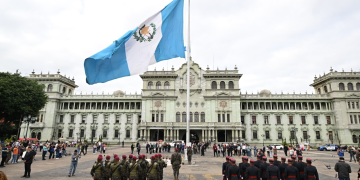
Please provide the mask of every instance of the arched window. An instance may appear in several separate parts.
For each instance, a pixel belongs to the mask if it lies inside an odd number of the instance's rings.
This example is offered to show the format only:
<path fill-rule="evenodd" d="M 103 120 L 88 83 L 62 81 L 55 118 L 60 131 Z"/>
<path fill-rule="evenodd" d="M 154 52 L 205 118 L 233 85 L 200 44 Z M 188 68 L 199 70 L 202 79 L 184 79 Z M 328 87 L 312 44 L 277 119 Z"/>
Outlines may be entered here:
<path fill-rule="evenodd" d="M 357 143 L 357 136 L 355 135 L 352 136 L 353 143 Z"/>
<path fill-rule="evenodd" d="M 43 114 L 41 114 L 40 122 L 43 122 Z"/>
<path fill-rule="evenodd" d="M 193 114 L 194 113 L 190 112 L 190 122 L 193 122 Z"/>
<path fill-rule="evenodd" d="M 222 81 L 220 83 L 220 89 L 225 89 L 225 83 L 226 82 Z"/>
<path fill-rule="evenodd" d="M 157 82 L 156 85 L 156 89 L 161 89 L 161 82 Z"/>
<path fill-rule="evenodd" d="M 68 94 L 71 95 L 72 94 L 72 90 L 70 88 Z"/>
<path fill-rule="evenodd" d="M 182 115 L 182 122 L 186 122 L 186 112 L 183 112 Z"/>
<path fill-rule="evenodd" d="M 229 81 L 229 85 L 228 83 L 229 89 L 234 89 L 234 85 L 233 81 Z"/>
<path fill-rule="evenodd" d="M 205 122 L 205 113 L 203 112 L 201 112 L 201 122 Z"/>
<path fill-rule="evenodd" d="M 65 94 L 66 90 L 66 87 L 63 87 L 62 93 Z"/>
<path fill-rule="evenodd" d="M 356 90 L 360 91 L 360 83 L 357 83 L 356 86 Z"/>
<path fill-rule="evenodd" d="M 345 89 L 344 84 L 343 83 L 339 83 L 339 89 L 340 91 L 344 91 Z"/>
<path fill-rule="evenodd" d="M 170 84 L 167 80 L 164 84 L 164 89 L 169 89 Z"/>
<path fill-rule="evenodd" d="M 327 86 L 324 86 L 324 92 L 327 93 L 328 93 Z"/>
<path fill-rule="evenodd" d="M 212 89 L 217 89 L 217 85 L 216 81 L 212 81 L 211 88 Z"/>
<path fill-rule="evenodd" d="M 322 89 L 318 88 L 318 94 L 321 94 L 321 90 Z"/>
<path fill-rule="evenodd" d="M 38 140 L 42 139 L 41 138 L 41 134 L 42 133 L 38 132 L 37 137 Z"/>
<path fill-rule="evenodd" d="M 36 133 L 34 132 L 31 133 L 31 138 L 36 138 Z"/>
<path fill-rule="evenodd" d="M 352 83 L 348 83 L 347 86 L 349 91 L 351 90 L 355 90 L 353 88 L 353 84 Z"/>
<path fill-rule="evenodd" d="M 180 112 L 177 112 L 176 115 L 176 122 L 180 122 Z"/>
<path fill-rule="evenodd" d="M 153 82 L 150 81 L 148 84 L 148 89 L 153 89 Z"/>
<path fill-rule="evenodd" d="M 47 92 L 52 92 L 53 86 L 52 84 L 49 84 L 47 90 Z"/>
<path fill-rule="evenodd" d="M 194 117 L 195 121 L 193 122 L 199 122 L 199 113 L 197 112 L 195 112 Z"/>

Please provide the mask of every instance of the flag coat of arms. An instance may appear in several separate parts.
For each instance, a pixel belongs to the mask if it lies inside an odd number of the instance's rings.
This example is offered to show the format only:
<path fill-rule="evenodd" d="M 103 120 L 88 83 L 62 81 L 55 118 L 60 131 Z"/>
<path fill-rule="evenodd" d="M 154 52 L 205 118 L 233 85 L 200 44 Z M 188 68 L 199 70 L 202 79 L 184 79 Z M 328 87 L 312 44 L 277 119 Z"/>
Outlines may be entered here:
<path fill-rule="evenodd" d="M 163 9 L 146 20 L 134 29 L 129 31 L 109 46 L 103 50 L 86 59 L 85 60 L 84 65 L 87 83 L 90 84 L 103 83 L 117 78 L 139 74 L 140 74 L 146 71 L 148 66 L 157 62 L 178 57 L 185 58 L 183 34 L 183 12 L 184 0 L 174 0 Z"/>

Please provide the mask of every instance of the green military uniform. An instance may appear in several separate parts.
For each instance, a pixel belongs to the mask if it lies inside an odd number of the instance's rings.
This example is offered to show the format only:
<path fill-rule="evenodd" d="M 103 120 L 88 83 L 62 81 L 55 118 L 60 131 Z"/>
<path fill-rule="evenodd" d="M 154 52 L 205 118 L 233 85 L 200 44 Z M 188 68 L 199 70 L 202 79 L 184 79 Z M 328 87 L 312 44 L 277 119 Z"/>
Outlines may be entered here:
<path fill-rule="evenodd" d="M 142 159 L 138 161 L 139 166 L 140 165 L 139 180 L 146 180 L 147 174 L 148 162 L 144 159 Z"/>
<path fill-rule="evenodd" d="M 105 163 L 103 175 L 103 179 L 105 180 L 109 180 L 109 179 L 111 176 L 111 170 L 110 165 L 111 167 L 111 162 L 109 161 L 105 161 Z"/>
<path fill-rule="evenodd" d="M 133 160 L 129 165 L 129 180 L 139 180 L 140 164 L 137 163 L 137 162 Z"/>
<path fill-rule="evenodd" d="M 160 158 L 162 157 L 159 157 L 158 161 L 157 159 L 157 163 L 158 163 L 160 168 L 159 175 L 159 179 L 162 180 L 163 178 L 163 168 L 166 168 L 167 166 L 166 162 L 165 161 Z"/>
<path fill-rule="evenodd" d="M 195 145 L 193 145 L 194 154 L 197 154 L 197 146 Z"/>
<path fill-rule="evenodd" d="M 189 164 L 191 164 L 191 159 L 193 152 L 192 154 L 192 150 L 191 147 L 188 147 L 187 149 L 188 163 Z"/>
<path fill-rule="evenodd" d="M 120 165 L 121 167 L 121 171 L 120 176 L 121 174 L 121 180 L 127 180 L 127 179 L 129 175 L 129 166 L 130 162 L 125 159 L 124 159 L 118 163 L 122 164 Z"/>
<path fill-rule="evenodd" d="M 102 161 L 97 161 L 93 166 L 90 173 L 91 173 L 91 176 L 94 176 L 94 180 L 103 180 L 104 165 Z"/>
<path fill-rule="evenodd" d="M 160 178 L 159 176 L 160 172 L 159 174 L 160 170 L 160 166 L 159 165 L 156 161 L 152 160 L 153 161 L 149 164 L 148 165 L 148 180 L 159 180 Z"/>
<path fill-rule="evenodd" d="M 121 176 L 122 168 L 120 163 L 115 161 L 113 161 L 115 162 L 111 164 L 110 167 L 111 180 L 121 180 Z"/>
<path fill-rule="evenodd" d="M 172 154 L 171 159 L 171 163 L 173 168 L 173 172 L 175 180 L 178 180 L 179 172 L 179 171 L 181 164 L 182 159 L 180 153 L 176 152 Z"/>

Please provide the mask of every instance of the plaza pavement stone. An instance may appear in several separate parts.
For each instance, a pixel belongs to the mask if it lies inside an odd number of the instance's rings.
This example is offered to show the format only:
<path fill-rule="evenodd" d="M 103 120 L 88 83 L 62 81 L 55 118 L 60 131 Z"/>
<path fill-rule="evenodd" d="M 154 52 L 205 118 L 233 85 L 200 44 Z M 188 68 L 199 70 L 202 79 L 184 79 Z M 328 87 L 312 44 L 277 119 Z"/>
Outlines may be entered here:
<path fill-rule="evenodd" d="M 69 171 L 70 163 L 70 157 L 68 156 L 58 159 L 42 161 L 39 152 L 32 166 L 31 179 L 44 180 L 87 179 L 92 179 L 90 173 L 91 168 L 97 157 L 100 153 L 92 154 L 92 148 L 89 148 L 87 156 L 83 156 L 79 160 L 75 175 L 72 178 L 67 176 Z M 213 157 L 213 153 L 211 149 L 208 149 L 204 157 L 199 154 L 194 155 L 192 161 L 192 165 L 182 165 L 180 172 L 179 179 L 198 180 L 218 180 L 222 179 L 221 168 L 225 159 L 222 157 Z M 334 170 L 335 163 L 339 160 L 336 152 L 308 151 L 303 152 L 304 159 L 309 158 L 314 160 L 313 164 L 317 167 L 321 180 L 337 180 L 334 175 L 338 174 Z M 0 170 L 5 172 L 9 180 L 18 180 L 24 174 L 24 167 L 23 162 L 18 162 L 20 163 L 7 165 L 5 168 L 1 168 Z M 128 145 L 124 149 L 119 146 L 109 146 L 105 154 L 113 157 L 113 153 L 120 155 L 129 155 L 131 151 Z M 352 162 L 348 162 L 350 155 L 345 153 L 345 161 L 350 164 L 352 171 L 350 178 L 352 179 L 356 179 L 359 166 L 357 163 Z M 173 175 L 171 166 L 164 169 L 164 180 L 173 180 Z M 241 156 L 233 156 L 237 161 L 237 165 L 241 160 Z M 284 156 L 283 151 L 278 151 L 278 156 L 280 157 Z M 73 152 L 74 148 L 67 148 L 67 152 Z M 170 157 L 172 153 L 161 153 L 164 155 Z M 140 153 L 144 155 L 146 151 L 144 147 Z M 326 164 L 330 165 L 331 169 L 326 168 Z M 253 155 L 251 159 L 256 159 Z M 149 158 L 151 154 L 147 154 Z"/>

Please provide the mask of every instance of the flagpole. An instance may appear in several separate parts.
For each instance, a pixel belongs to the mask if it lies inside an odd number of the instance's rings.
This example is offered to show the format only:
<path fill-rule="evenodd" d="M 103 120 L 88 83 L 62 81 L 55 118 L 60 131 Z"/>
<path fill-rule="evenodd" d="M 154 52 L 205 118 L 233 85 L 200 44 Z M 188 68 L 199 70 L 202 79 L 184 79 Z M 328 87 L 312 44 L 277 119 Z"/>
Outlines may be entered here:
<path fill-rule="evenodd" d="M 190 141 L 190 105 L 189 107 L 190 101 L 190 0 L 188 0 L 188 30 L 187 28 L 188 33 L 187 48 L 186 47 L 187 55 L 187 107 L 186 118 L 187 122 L 186 127 L 186 142 L 184 150 L 185 155 L 184 160 L 185 161 L 187 162 L 188 161 L 187 154 L 187 148 L 185 148 L 189 145 Z"/>

